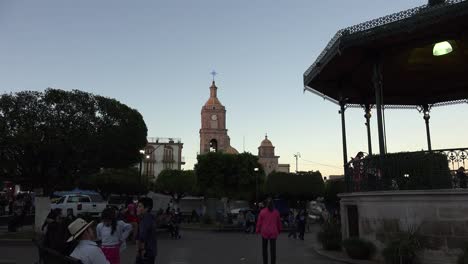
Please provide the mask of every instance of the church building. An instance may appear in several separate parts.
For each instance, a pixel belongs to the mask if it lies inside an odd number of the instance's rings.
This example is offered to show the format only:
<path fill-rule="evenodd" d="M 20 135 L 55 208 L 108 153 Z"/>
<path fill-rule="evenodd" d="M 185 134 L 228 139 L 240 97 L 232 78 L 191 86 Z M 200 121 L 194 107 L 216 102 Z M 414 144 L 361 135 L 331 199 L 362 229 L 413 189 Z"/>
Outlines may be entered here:
<path fill-rule="evenodd" d="M 238 151 L 230 145 L 230 138 L 227 133 L 226 124 L 226 108 L 221 103 L 217 97 L 217 87 L 214 80 L 213 81 L 210 90 L 210 96 L 204 105 L 201 110 L 200 148 L 200 154 L 204 154 L 210 152 L 220 152 L 230 154 L 238 154 Z M 289 164 L 278 164 L 279 156 L 275 156 L 274 147 L 266 135 L 265 138 L 258 149 L 258 154 L 259 162 L 262 166 L 265 172 L 265 175 L 269 175 L 272 171 L 285 172 L 289 172 Z"/>
<path fill-rule="evenodd" d="M 238 154 L 238 151 L 230 145 L 230 139 L 227 133 L 226 124 L 226 110 L 217 97 L 217 89 L 214 79 L 210 88 L 210 97 L 202 108 L 201 113 L 200 145 L 200 154 L 204 154 L 208 152 L 221 152 L 231 154 Z"/>

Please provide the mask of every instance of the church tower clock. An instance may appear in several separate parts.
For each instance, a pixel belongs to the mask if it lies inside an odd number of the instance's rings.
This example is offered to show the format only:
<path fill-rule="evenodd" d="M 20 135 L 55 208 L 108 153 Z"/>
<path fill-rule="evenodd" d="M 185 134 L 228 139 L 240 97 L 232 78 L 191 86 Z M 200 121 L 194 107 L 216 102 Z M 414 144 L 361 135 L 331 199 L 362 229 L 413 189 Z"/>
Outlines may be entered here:
<path fill-rule="evenodd" d="M 213 81 L 210 90 L 210 97 L 202 108 L 201 113 L 200 145 L 200 155 L 209 152 L 223 152 L 227 153 L 238 152 L 230 146 L 230 139 L 227 134 L 226 123 L 226 110 L 217 97 L 217 87 L 214 80 Z"/>

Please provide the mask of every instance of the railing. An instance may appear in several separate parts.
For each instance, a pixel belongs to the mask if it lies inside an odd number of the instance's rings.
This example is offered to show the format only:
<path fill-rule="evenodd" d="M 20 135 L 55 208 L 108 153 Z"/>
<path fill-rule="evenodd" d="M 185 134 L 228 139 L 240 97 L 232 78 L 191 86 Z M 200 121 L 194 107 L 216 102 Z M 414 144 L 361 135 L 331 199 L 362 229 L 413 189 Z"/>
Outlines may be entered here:
<path fill-rule="evenodd" d="M 181 140 L 181 138 L 173 138 L 155 137 L 147 137 L 148 144 L 149 143 L 182 143 Z"/>
<path fill-rule="evenodd" d="M 447 149 L 433 150 L 432 152 L 424 151 L 388 154 L 382 157 L 376 156 L 371 156 L 352 159 L 345 167 L 345 181 L 348 192 L 374 191 L 379 190 L 431 189 L 454 188 L 466 188 L 466 173 L 465 164 L 468 164 L 468 148 L 459 148 L 455 149 Z M 444 154 L 447 160 L 447 166 L 446 168 L 442 156 L 436 154 Z M 436 155 L 427 155 L 425 154 L 435 154 Z"/>
<path fill-rule="evenodd" d="M 441 153 L 447 156 L 447 157 L 451 171 L 456 171 L 461 167 L 465 168 L 465 162 L 468 163 L 468 148 L 460 148 L 456 149 L 447 149 L 433 150 L 433 152 Z"/>

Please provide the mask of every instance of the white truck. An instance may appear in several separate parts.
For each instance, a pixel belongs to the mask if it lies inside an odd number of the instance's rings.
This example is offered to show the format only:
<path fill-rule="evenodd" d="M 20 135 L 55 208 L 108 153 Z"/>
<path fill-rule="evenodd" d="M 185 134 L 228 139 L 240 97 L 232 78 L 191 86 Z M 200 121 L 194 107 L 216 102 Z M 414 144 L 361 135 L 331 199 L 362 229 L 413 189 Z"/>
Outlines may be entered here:
<path fill-rule="evenodd" d="M 84 215 L 88 215 L 92 217 L 100 217 L 103 210 L 107 207 L 107 203 L 104 201 L 100 195 L 90 194 L 91 195 L 79 194 L 71 194 L 62 196 L 57 202 L 51 204 L 51 209 L 60 208 L 63 217 L 67 216 L 67 214 L 71 213 L 75 216 Z"/>

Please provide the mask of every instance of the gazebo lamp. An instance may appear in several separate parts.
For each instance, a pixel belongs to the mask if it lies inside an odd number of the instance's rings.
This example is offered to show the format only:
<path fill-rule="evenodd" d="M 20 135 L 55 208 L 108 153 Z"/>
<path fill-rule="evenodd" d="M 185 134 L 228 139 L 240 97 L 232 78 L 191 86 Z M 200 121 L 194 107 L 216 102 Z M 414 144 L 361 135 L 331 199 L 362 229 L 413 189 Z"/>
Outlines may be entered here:
<path fill-rule="evenodd" d="M 454 50 L 453 49 L 451 45 L 448 41 L 444 41 L 442 42 L 436 43 L 433 48 L 433 55 L 436 56 L 442 56 L 450 53 Z"/>

